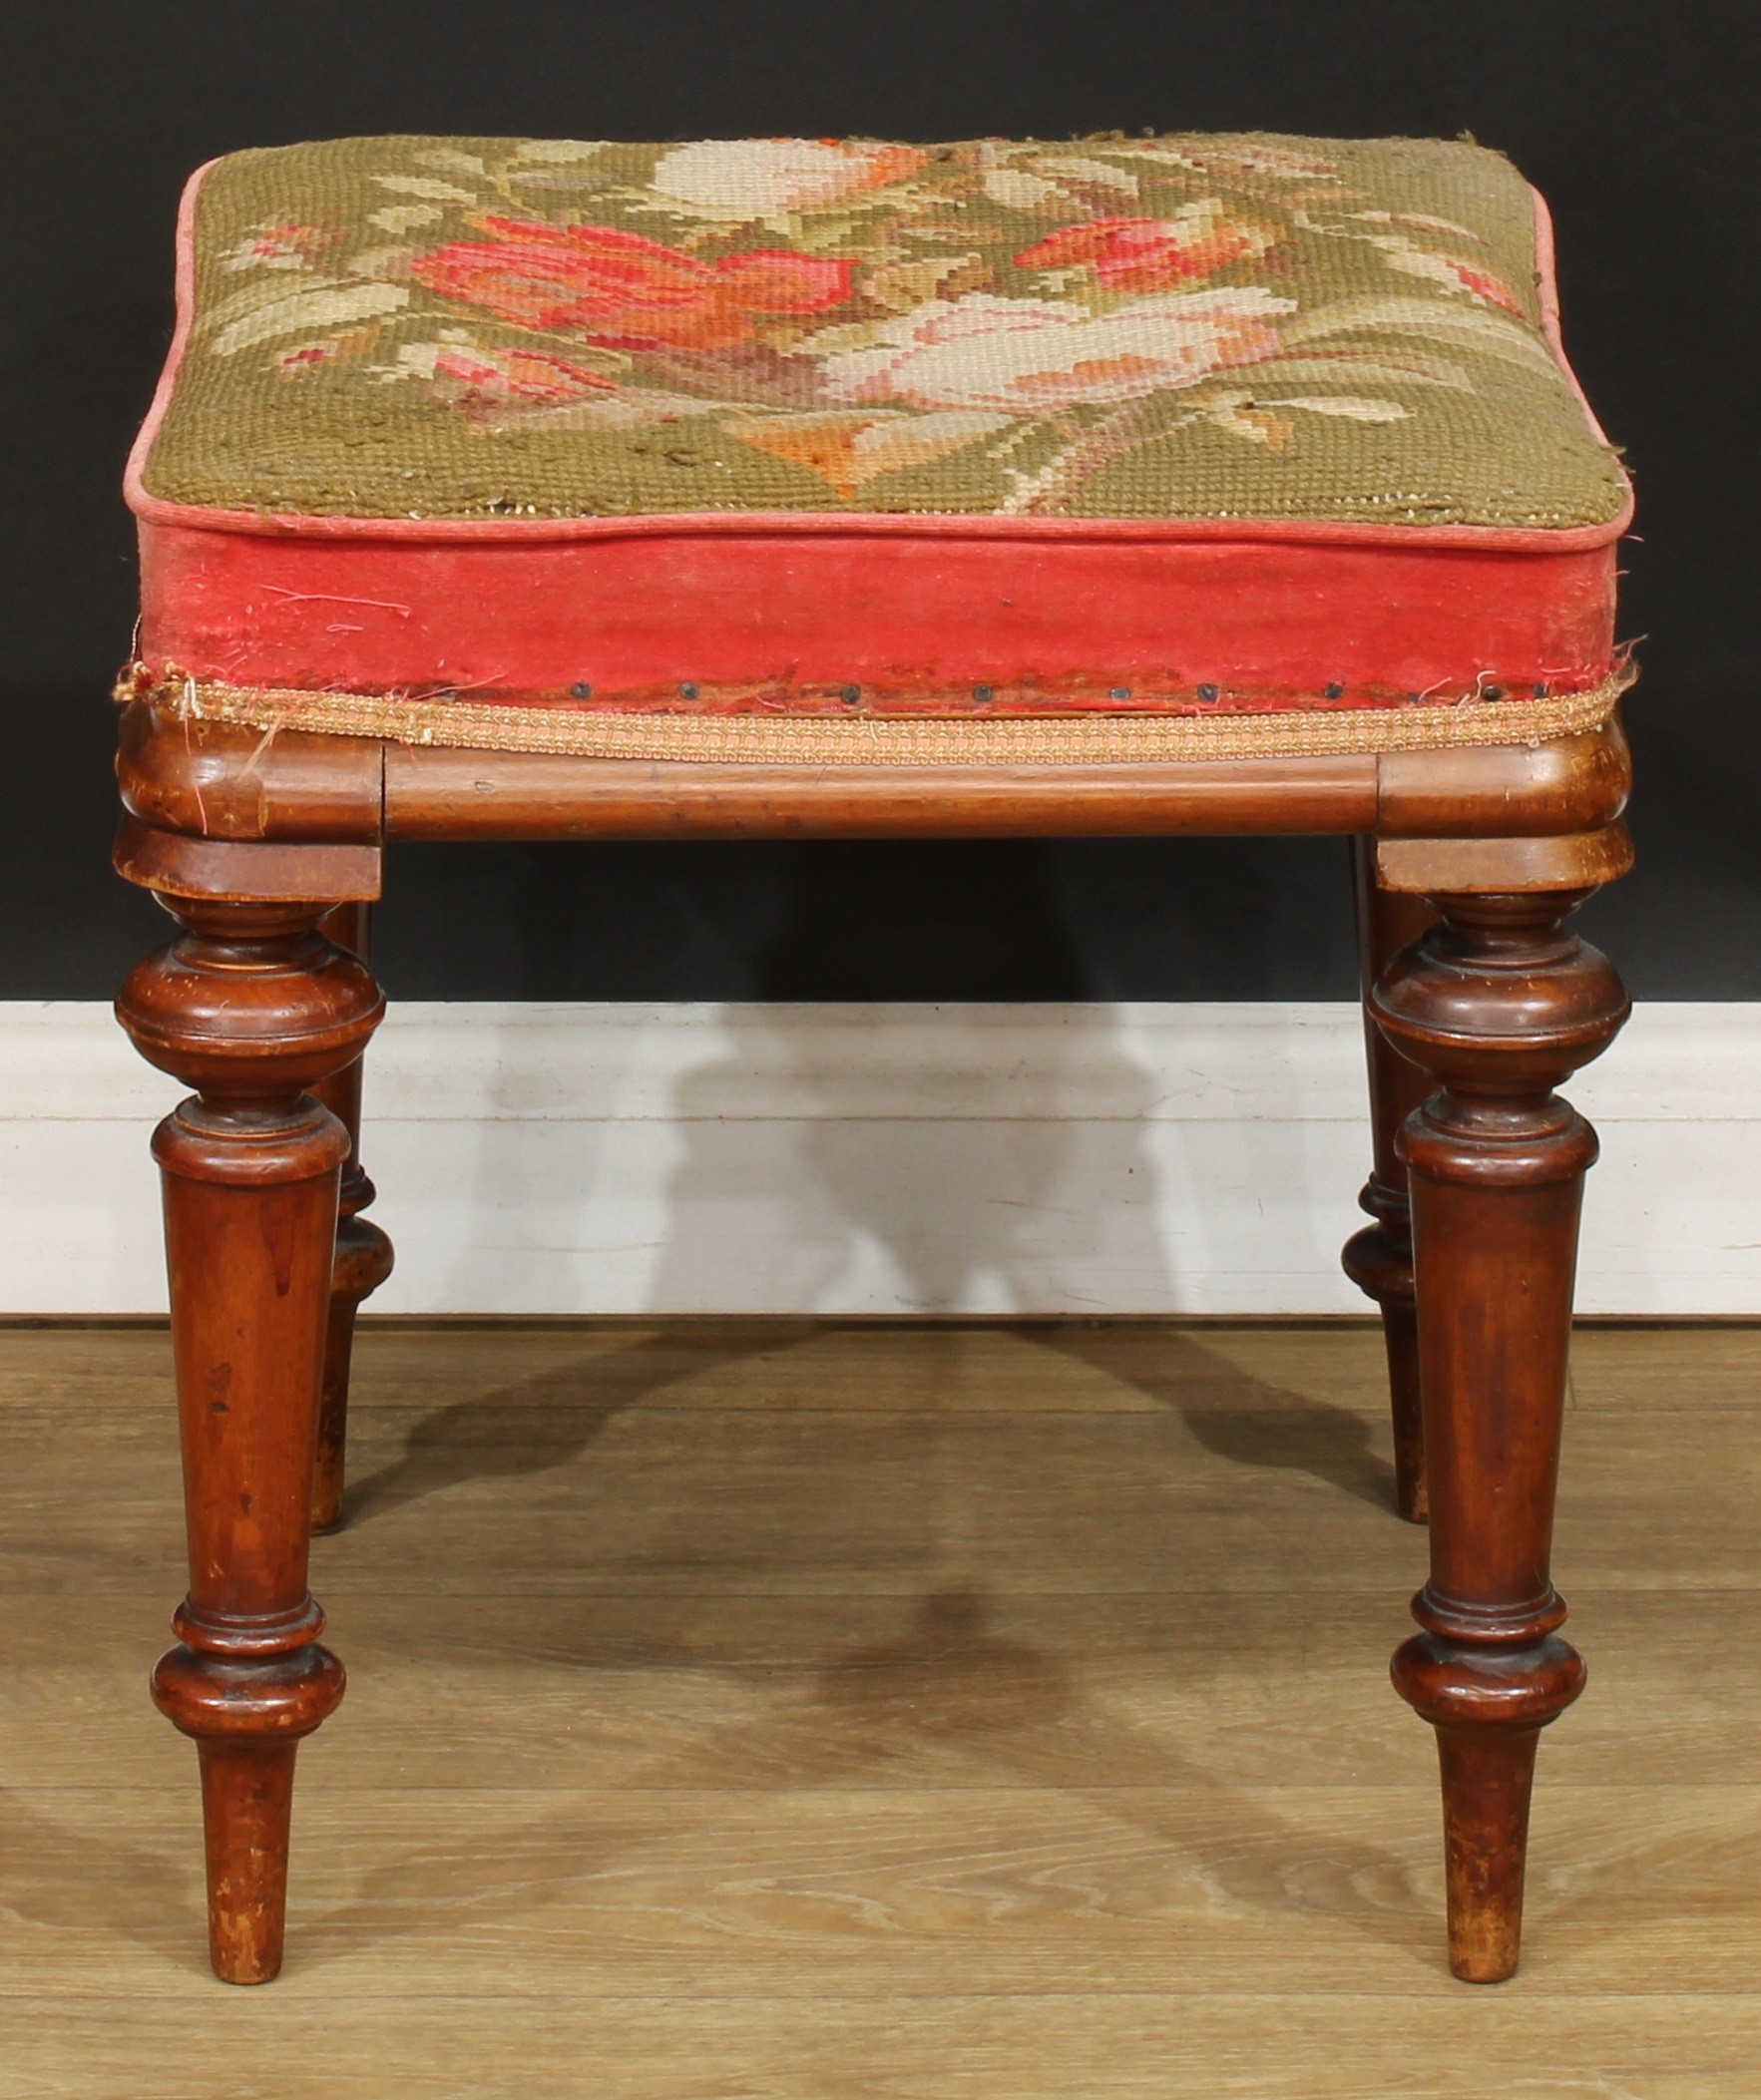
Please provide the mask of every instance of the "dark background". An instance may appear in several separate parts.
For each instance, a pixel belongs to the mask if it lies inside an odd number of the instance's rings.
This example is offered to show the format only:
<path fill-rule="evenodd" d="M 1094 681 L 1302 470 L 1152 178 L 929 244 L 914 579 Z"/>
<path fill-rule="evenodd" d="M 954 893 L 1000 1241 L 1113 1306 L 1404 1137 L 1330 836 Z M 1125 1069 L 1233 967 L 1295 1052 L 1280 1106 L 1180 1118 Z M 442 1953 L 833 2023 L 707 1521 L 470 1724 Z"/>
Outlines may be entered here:
<path fill-rule="evenodd" d="M 1637 474 L 1640 541 L 1627 549 L 1623 631 L 1643 635 L 1646 675 L 1628 709 L 1638 761 L 1638 871 L 1585 914 L 1641 998 L 1761 998 L 1761 858 L 1754 843 L 1761 746 L 1742 623 L 1754 593 L 1755 409 L 1750 400 L 1757 330 L 1752 74 L 1742 0 L 1475 0 L 1475 4 L 989 0 L 301 0 L 292 5 L 5 0 L 0 456 L 8 535 L 0 570 L 7 887 L 0 993 L 20 997 L 104 997 L 166 922 L 111 875 L 110 677 L 130 645 L 133 536 L 116 484 L 170 335 L 175 201 L 194 165 L 232 148 L 359 132 L 412 131 L 634 138 L 862 133 L 915 138 L 1255 127 L 1325 135 L 1472 134 L 1510 153 L 1550 198 L 1558 225 L 1566 338 L 1585 387 Z M 1338 841 L 402 847 L 392 856 L 377 959 L 391 994 L 432 998 L 1326 998 L 1354 991 L 1345 850 Z"/>

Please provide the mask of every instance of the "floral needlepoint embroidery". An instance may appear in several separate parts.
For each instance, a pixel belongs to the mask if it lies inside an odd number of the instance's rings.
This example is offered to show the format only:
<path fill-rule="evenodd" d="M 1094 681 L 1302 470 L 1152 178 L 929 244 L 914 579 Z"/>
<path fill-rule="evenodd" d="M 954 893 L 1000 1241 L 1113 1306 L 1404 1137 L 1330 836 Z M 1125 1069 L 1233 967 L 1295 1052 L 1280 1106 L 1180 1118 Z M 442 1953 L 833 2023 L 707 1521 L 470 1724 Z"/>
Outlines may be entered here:
<path fill-rule="evenodd" d="M 777 415 L 732 426 L 743 443 L 806 467 L 823 478 L 839 499 L 849 500 L 872 478 L 907 467 L 929 464 L 980 437 L 1009 426 L 1007 415 L 955 411 L 911 417 L 865 413 Z"/>
<path fill-rule="evenodd" d="M 734 222 L 788 220 L 798 213 L 823 209 L 862 192 L 874 190 L 917 172 L 928 158 L 920 149 L 901 145 L 778 139 L 750 141 L 710 141 L 674 149 L 660 158 L 651 182 L 656 195 L 710 218 Z"/>
<path fill-rule="evenodd" d="M 145 471 L 154 494 L 273 512 L 471 518 L 772 510 L 1092 518 L 1222 518 L 1562 526 L 1612 518 L 1625 500 L 1617 460 L 1587 424 L 1541 325 L 1532 194 L 1500 157 L 1464 144 L 1229 136 L 1028 141 L 712 140 L 670 145 L 493 139 L 355 139 L 227 156 L 204 177 L 195 213 L 196 308 L 181 378 Z"/>
<path fill-rule="evenodd" d="M 710 264 L 643 236 L 597 225 L 552 226 L 492 216 L 482 221 L 490 239 L 455 242 L 412 258 L 409 272 L 426 286 L 535 331 L 576 331 L 588 341 L 626 349 L 656 349 L 671 343 L 708 351 L 750 339 L 757 315 L 811 312 L 839 304 L 848 295 L 851 263 L 775 250 L 746 251 Z"/>
<path fill-rule="evenodd" d="M 1278 237 L 1273 231 L 1249 221 L 1228 218 L 1217 200 L 1185 207 L 1172 220 L 1136 218 L 1101 219 L 1066 227 L 1019 253 L 1014 259 L 1019 268 L 1042 269 L 1086 265 L 1092 268 L 1100 286 L 1108 291 L 1149 292 L 1175 289 L 1231 263 L 1263 258 Z"/>
<path fill-rule="evenodd" d="M 279 352 L 277 358 L 278 367 L 284 372 L 292 372 L 318 365 L 338 354 L 339 346 L 334 340 L 297 345 Z"/>
<path fill-rule="evenodd" d="M 1306 151 L 1295 151 L 1266 141 L 1219 139 L 1195 140 L 1181 146 L 1170 143 L 1163 148 L 1169 158 L 1198 172 L 1227 177 L 1268 177 L 1337 183 L 1340 173 L 1337 160 L 1318 157 Z"/>
<path fill-rule="evenodd" d="M 1133 301 L 1100 315 L 1074 303 L 973 294 L 957 302 L 935 301 L 874 328 L 876 347 L 835 353 L 825 360 L 823 386 L 834 399 L 897 400 L 925 408 L 987 408 L 1017 412 L 1133 400 L 1161 389 L 1182 388 L 1220 368 L 1270 355 L 1278 341 L 1266 320 L 1295 307 L 1258 287 Z"/>
<path fill-rule="evenodd" d="M 253 268 L 298 270 L 308 268 L 323 251 L 345 237 L 339 227 L 321 228 L 294 222 L 260 224 L 218 259 L 221 268 L 230 272 Z"/>

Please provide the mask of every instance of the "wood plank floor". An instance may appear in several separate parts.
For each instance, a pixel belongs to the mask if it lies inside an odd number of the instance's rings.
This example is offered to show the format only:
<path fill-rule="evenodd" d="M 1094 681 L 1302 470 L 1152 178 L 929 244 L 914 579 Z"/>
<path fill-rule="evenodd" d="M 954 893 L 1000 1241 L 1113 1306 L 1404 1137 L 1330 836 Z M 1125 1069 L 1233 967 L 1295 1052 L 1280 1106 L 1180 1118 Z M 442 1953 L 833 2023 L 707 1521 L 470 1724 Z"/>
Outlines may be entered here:
<path fill-rule="evenodd" d="M 1541 1747 L 1525 1973 L 1496 1991 L 1453 1983 L 1442 1960 L 1442 1876 L 1432 1744 L 1386 1681 L 1425 1539 L 1394 1516 L 1378 1336 L 1347 1326 L 697 1324 L 368 1329 L 361 1342 L 350 1528 L 316 1545 L 314 1581 L 352 1680 L 343 1709 L 301 1753 L 287 1968 L 273 1987 L 230 1991 L 206 1972 L 194 1753 L 150 1708 L 143 1681 L 182 1583 L 179 1487 L 166 1338 L 155 1330 L 0 1330 L 0 2093 L 7 2100 L 1065 2100 L 1088 2095 L 1241 2096 L 1241 2100 L 1713 2100 L 1761 2094 L 1761 1330 L 1585 1329 L 1576 1347 L 1557 1562 L 1592 1685 Z"/>

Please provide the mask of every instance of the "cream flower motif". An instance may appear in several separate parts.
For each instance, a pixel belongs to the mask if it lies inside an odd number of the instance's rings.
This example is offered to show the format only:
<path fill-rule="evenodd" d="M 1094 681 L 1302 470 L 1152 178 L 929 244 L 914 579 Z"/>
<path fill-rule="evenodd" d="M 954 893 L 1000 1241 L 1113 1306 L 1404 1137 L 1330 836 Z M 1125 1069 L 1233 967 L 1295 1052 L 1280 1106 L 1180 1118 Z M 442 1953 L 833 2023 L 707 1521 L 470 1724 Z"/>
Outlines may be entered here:
<path fill-rule="evenodd" d="M 774 221 L 892 182 L 920 168 L 928 157 L 914 148 L 893 145 L 789 139 L 741 141 L 704 141 L 672 149 L 658 164 L 650 186 L 657 195 L 723 222 Z"/>
<path fill-rule="evenodd" d="M 1339 178 L 1335 162 L 1283 148 L 1243 141 L 1233 144 L 1220 140 L 1213 143 L 1197 143 L 1186 149 L 1164 149 L 1160 156 L 1198 172 L 1214 176 L 1254 176 L 1290 180 L 1327 181 Z"/>
<path fill-rule="evenodd" d="M 970 294 L 955 301 L 933 300 L 876 328 L 876 346 L 836 353 L 824 360 L 822 391 L 828 399 L 847 404 L 898 401 L 925 408 L 974 408 L 1029 413 L 1085 404 L 1115 404 L 1198 382 L 1217 370 L 1260 361 L 1282 347 L 1269 318 L 1295 310 L 1295 302 L 1254 286 L 1138 298 L 1098 317 L 1072 302 Z"/>

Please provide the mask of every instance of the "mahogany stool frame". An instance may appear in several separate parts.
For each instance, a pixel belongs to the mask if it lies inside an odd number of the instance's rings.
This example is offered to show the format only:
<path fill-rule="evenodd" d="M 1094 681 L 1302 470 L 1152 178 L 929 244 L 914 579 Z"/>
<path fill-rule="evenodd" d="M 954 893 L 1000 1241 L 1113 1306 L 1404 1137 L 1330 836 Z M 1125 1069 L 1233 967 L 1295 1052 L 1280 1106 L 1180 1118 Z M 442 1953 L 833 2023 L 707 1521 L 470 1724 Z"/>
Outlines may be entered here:
<path fill-rule="evenodd" d="M 152 1682 L 156 1702 L 200 1750 L 213 1966 L 228 1982 L 266 1981 L 280 1966 L 295 1748 L 339 1703 L 344 1682 L 307 1583 L 309 1536 L 341 1519 L 349 1354 L 357 1306 L 391 1271 L 390 1242 L 361 1214 L 373 1195 L 358 1158 L 361 1058 L 384 1008 L 364 955 L 387 840 L 1329 834 L 1354 837 L 1375 1159 L 1362 1200 L 1373 1221 L 1345 1249 L 1347 1271 L 1381 1307 L 1387 1341 L 1402 1514 L 1430 1523 L 1431 1571 L 1392 1669 L 1396 1688 L 1436 1730 L 1441 1754 L 1451 1965 L 1465 1980 L 1498 1981 L 1516 1970 L 1536 1740 L 1584 1684 L 1548 1569 L 1582 1178 L 1597 1149 L 1590 1126 L 1552 1090 L 1609 1045 L 1629 1011 L 1617 974 L 1565 925 L 1577 905 L 1631 862 L 1621 817 L 1631 773 L 1619 724 L 1549 742 L 1369 755 L 1108 765 L 789 768 L 504 754 L 225 726 L 132 704 L 122 718 L 120 873 L 159 896 L 181 932 L 128 978 L 117 1012 L 142 1053 L 196 1090 L 159 1128 L 186 1494 L 191 1586 Z"/>

